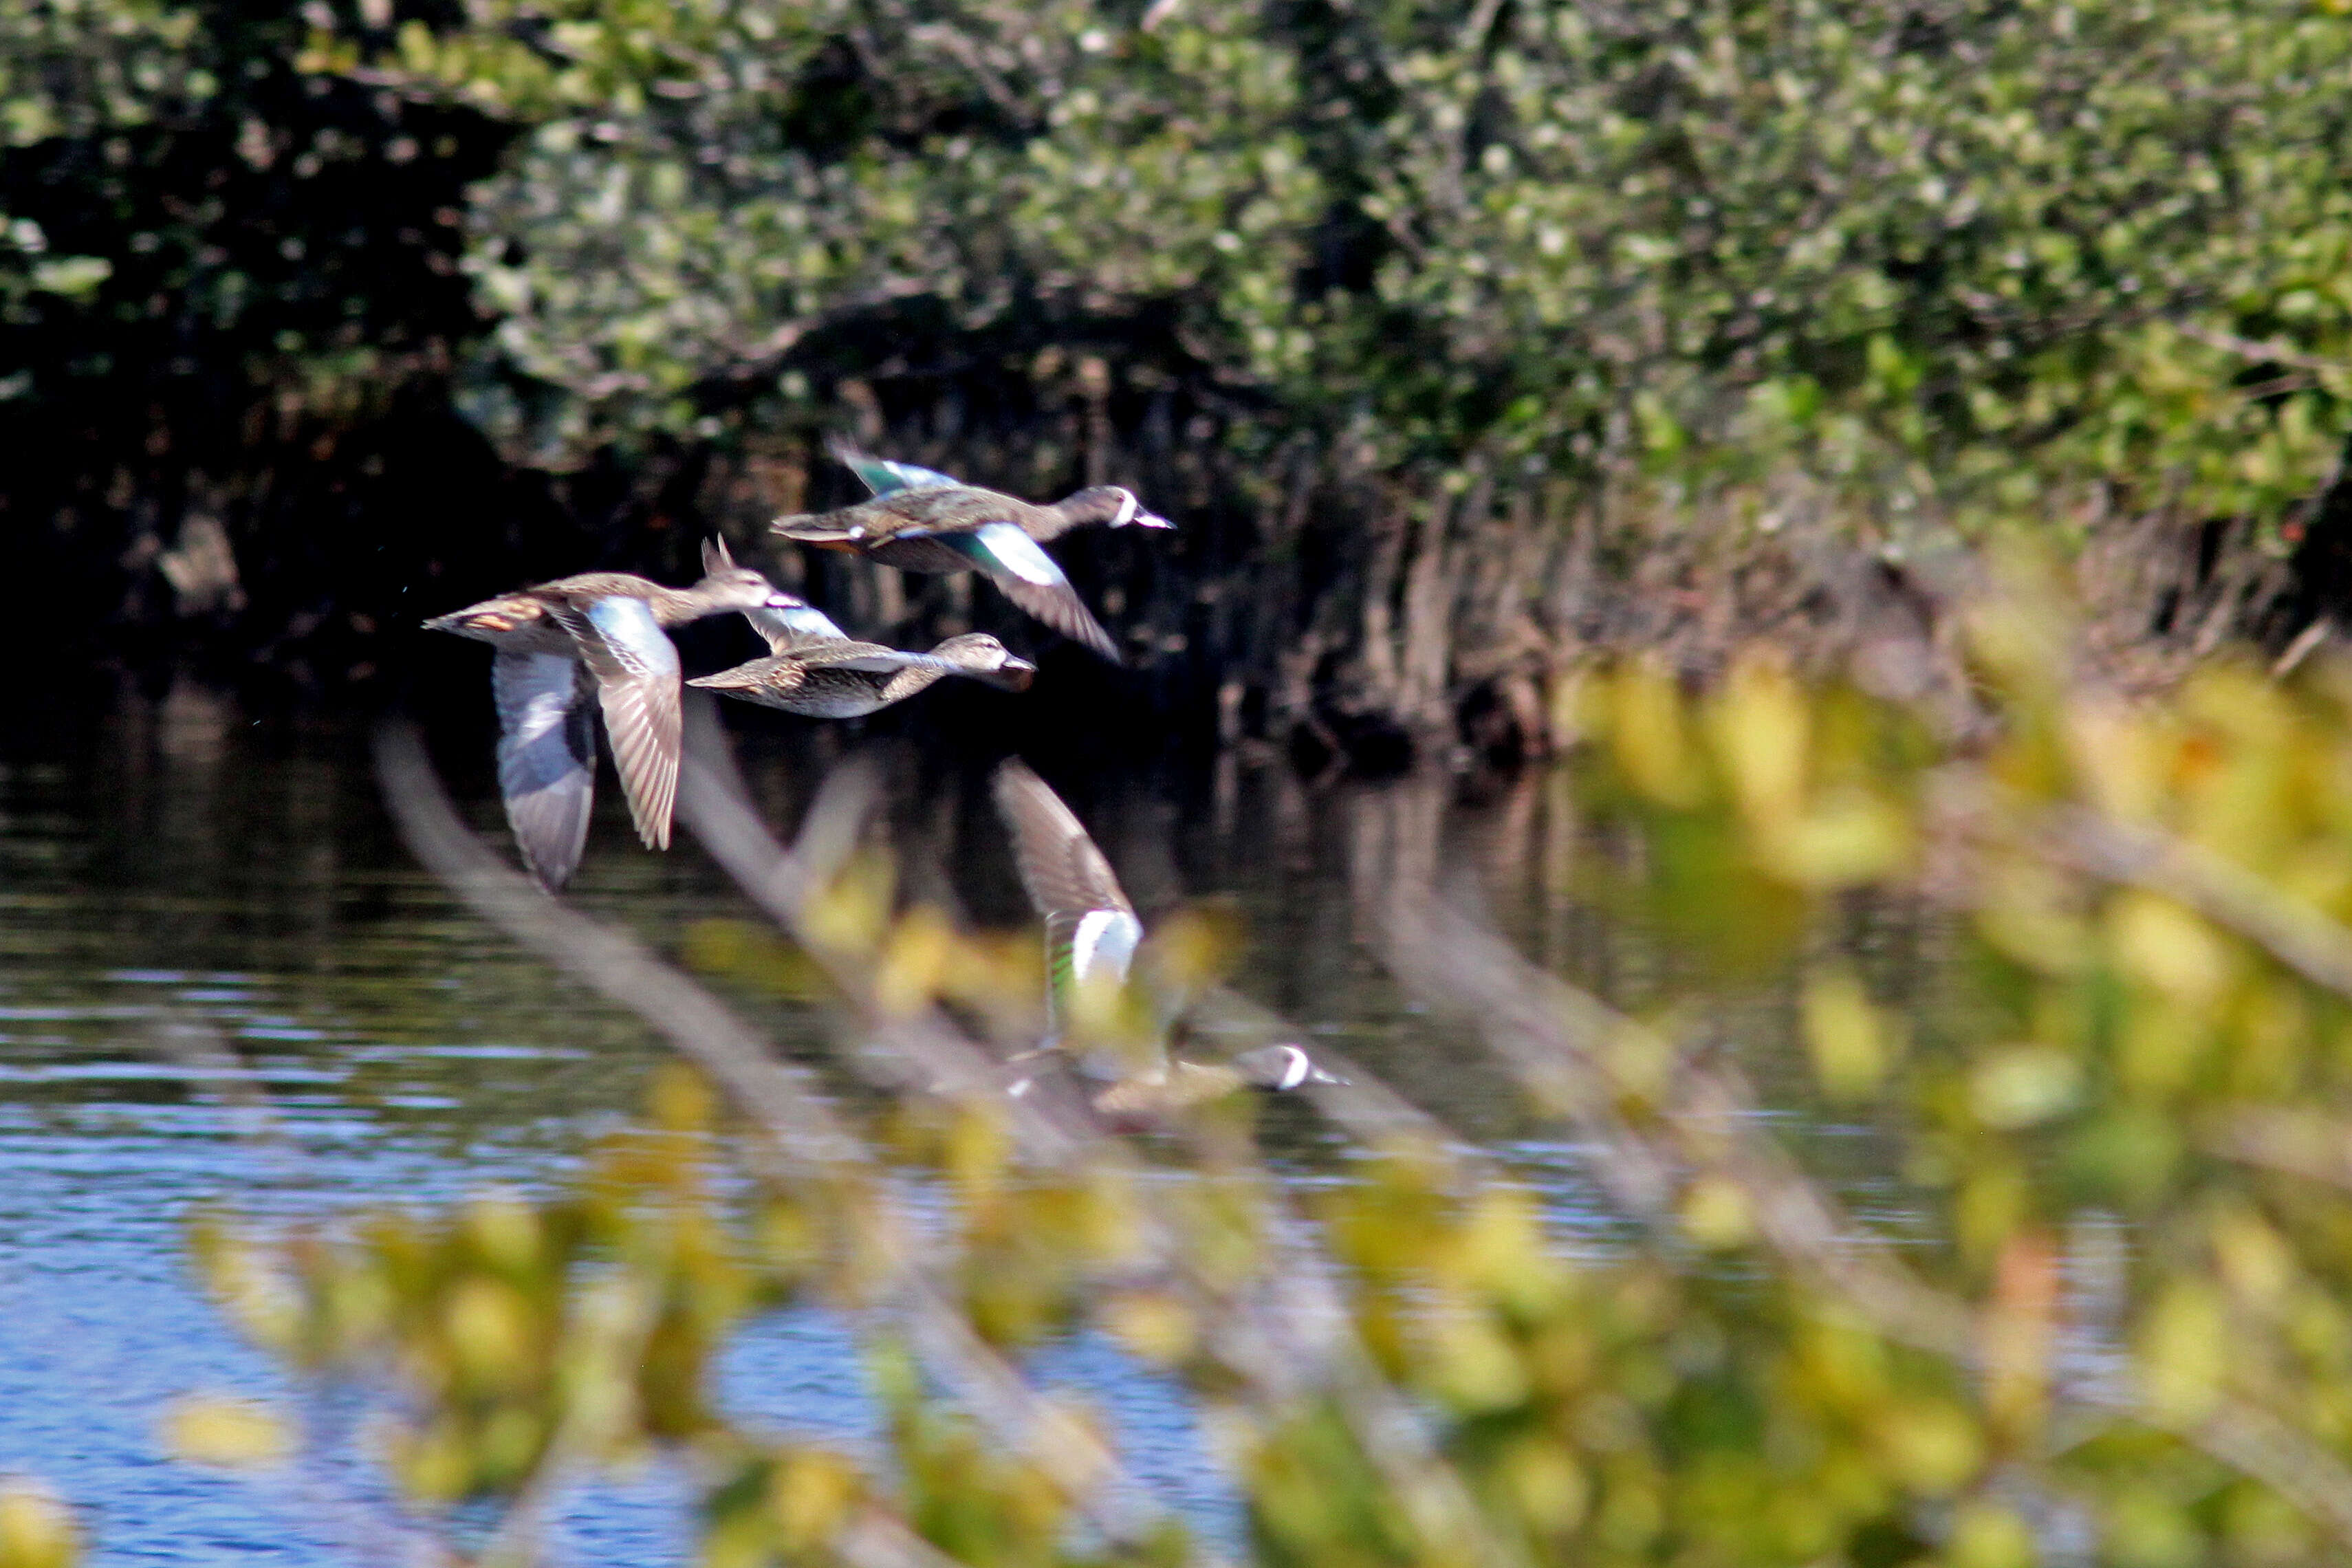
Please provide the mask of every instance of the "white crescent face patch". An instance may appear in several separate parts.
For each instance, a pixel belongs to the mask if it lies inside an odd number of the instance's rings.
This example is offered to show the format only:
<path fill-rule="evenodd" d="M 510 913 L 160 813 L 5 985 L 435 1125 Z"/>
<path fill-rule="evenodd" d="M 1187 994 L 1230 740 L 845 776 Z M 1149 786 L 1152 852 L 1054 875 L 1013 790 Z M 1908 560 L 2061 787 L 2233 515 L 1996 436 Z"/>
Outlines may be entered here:
<path fill-rule="evenodd" d="M 1111 521 L 1110 527 L 1127 526 L 1137 513 L 1139 503 L 1133 492 L 1122 489 L 1119 510 Z"/>
<path fill-rule="evenodd" d="M 1061 570 L 1030 537 L 1014 523 L 995 521 L 980 525 L 974 534 L 996 561 L 1022 580 L 1042 586 L 1056 586 L 1067 581 Z"/>

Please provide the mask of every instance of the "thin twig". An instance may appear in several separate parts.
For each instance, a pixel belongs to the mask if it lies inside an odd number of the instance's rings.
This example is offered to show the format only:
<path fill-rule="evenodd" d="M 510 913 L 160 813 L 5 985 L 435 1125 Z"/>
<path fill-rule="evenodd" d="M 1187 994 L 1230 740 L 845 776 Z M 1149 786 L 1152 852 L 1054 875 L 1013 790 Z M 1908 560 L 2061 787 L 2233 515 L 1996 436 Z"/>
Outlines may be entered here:
<path fill-rule="evenodd" d="M 2327 638 L 2332 629 L 2332 619 L 2324 615 L 2314 619 L 2287 647 L 2273 664 L 2271 674 L 2274 679 L 2283 679 L 2290 674 Z"/>
<path fill-rule="evenodd" d="M 2209 347 L 2257 363 L 2272 363 L 2315 373 L 2342 375 L 2352 369 L 2352 364 L 2303 353 L 2281 342 L 2265 342 L 2190 322 L 2176 321 L 2170 324 L 2182 335 Z"/>

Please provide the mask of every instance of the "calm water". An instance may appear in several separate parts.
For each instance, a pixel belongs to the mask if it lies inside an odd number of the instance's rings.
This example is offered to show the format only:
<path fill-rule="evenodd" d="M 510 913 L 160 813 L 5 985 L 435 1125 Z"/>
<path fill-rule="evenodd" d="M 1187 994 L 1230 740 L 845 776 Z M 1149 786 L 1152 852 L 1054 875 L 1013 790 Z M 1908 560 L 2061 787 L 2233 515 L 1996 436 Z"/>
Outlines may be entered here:
<path fill-rule="evenodd" d="M 358 727 L 248 713 L 184 679 L 159 700 L 125 694 L 95 723 L 18 722 L 0 735 L 0 1470 L 41 1476 L 81 1510 L 97 1562 L 313 1563 L 344 1546 L 329 1495 L 367 1478 L 327 1471 L 300 1485 L 212 1475 L 166 1458 L 155 1426 L 172 1399 L 198 1390 L 269 1396 L 282 1384 L 199 1296 L 182 1252 L 187 1211 L 210 1201 L 281 1212 L 454 1194 L 492 1184 L 528 1188 L 561 1175 L 589 1138 L 630 1118 L 658 1050 L 634 1022 L 553 977 L 471 918 L 409 862 L 377 805 Z M 1403 1006 L 1360 942 L 1402 868 L 1472 878 L 1532 954 L 1638 1001 L 1648 950 L 1559 894 L 1574 820 L 1554 782 L 1534 777 L 1475 799 L 1446 784 L 1313 790 L 1281 767 L 1230 759 L 1200 773 L 1100 779 L 1069 791 L 1146 911 L 1186 896 L 1231 896 L 1254 935 L 1239 984 L 1315 1037 L 1328 1037 L 1544 1184 L 1566 1224 L 1593 1222 L 1562 1150 L 1522 1115 L 1465 1042 Z M 1013 925 L 1024 915 L 977 765 L 901 755 L 903 858 L 909 879 L 980 923 Z M 762 1323 L 730 1356 L 725 1395 L 761 1423 L 856 1440 L 867 1419 L 852 1345 L 823 1318 L 793 1313 Z M 576 899 L 670 951 L 693 919 L 750 912 L 689 842 L 663 857 L 635 847 L 609 781 Z M 1176 1400 L 1104 1346 L 1082 1342 L 1054 1352 L 1047 1365 L 1110 1411 L 1139 1473 L 1216 1531 L 1231 1530 L 1230 1505 Z M 654 1563 L 682 1559 L 682 1485 L 656 1471 L 567 1498 L 555 1545 L 570 1561 Z M 779 825 L 793 818 L 842 734 L 778 728 L 746 741 L 747 773 Z M 167 1047 L 191 1028 L 233 1048 L 266 1084 L 283 1140 L 266 1146 Z M 433 742 L 482 826 L 495 827 L 482 729 L 456 720 Z M 1305 1178 L 1326 1180 L 1346 1159 L 1300 1106 L 1270 1112 L 1273 1142 Z M 787 1005 L 742 1002 L 783 1049 L 814 1057 L 819 1043 Z"/>

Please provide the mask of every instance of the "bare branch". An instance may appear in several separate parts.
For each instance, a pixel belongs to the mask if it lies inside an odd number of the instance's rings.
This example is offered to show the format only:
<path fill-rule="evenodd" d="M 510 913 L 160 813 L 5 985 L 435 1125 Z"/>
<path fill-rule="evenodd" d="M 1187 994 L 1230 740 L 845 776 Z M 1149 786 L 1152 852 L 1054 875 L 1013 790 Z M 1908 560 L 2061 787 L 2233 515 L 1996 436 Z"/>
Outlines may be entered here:
<path fill-rule="evenodd" d="M 2151 829 L 2126 825 L 2087 810 L 2074 808 L 2055 813 L 2034 845 L 2052 858 L 2093 876 L 2164 894 L 2265 950 L 2281 963 L 2320 988 L 2352 997 L 2352 932 L 2310 908 L 2285 899 L 2273 883 L 2205 848 Z"/>
<path fill-rule="evenodd" d="M 872 1180 L 879 1169 L 861 1142 L 834 1121 L 804 1071 L 775 1059 L 753 1033 L 704 988 L 647 952 L 635 939 L 563 907 L 502 864 L 459 822 L 411 726 L 394 721 L 381 727 L 375 739 L 378 771 L 387 805 L 411 850 L 481 917 L 555 966 L 638 1016 L 713 1080 L 751 1121 L 772 1180 L 810 1169 L 838 1179 Z M 1047 1401 L 977 1334 L 924 1268 L 912 1228 L 884 1201 L 874 1211 L 890 1220 L 866 1238 L 889 1268 L 885 1295 L 903 1316 L 917 1348 L 982 1424 L 1036 1459 L 1095 1526 L 1115 1540 L 1141 1541 L 1165 1515 L 1094 1435 Z"/>
<path fill-rule="evenodd" d="M 1574 1119 L 1595 1143 L 1594 1174 L 1636 1215 L 1670 1232 L 1674 1214 L 1664 1201 L 1678 1174 L 1715 1174 L 1736 1183 L 1749 1203 L 1760 1237 L 1787 1268 L 1857 1310 L 1885 1336 L 1977 1370 L 1984 1360 L 1975 1316 L 1967 1302 L 1932 1289 L 1865 1240 L 1863 1231 L 1756 1128 L 1754 1101 L 1730 1071 L 1679 1059 L 1671 1064 L 1669 1101 L 1637 1132 L 1600 1093 L 1607 1074 L 1595 1054 L 1613 1031 L 1638 1028 L 1586 994 L 1528 965 L 1495 935 L 1426 898 L 1402 921 L 1394 947 L 1406 961 L 1415 989 L 1475 1011 L 1491 1044 L 1536 1095 Z M 2148 1400 L 2128 1377 L 2070 1379 L 2056 1391 L 2062 1399 L 2166 1433 L 2269 1488 L 2352 1547 L 2352 1468 L 2293 1426 L 2246 1400 L 2225 1396 L 2200 1417 L 2183 1417 Z"/>

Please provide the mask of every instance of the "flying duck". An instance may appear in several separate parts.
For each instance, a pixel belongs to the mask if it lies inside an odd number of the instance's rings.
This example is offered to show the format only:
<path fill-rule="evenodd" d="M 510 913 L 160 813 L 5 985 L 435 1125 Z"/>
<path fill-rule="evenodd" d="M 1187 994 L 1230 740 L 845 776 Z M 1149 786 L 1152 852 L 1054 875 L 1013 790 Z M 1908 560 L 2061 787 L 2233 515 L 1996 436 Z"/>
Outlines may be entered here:
<path fill-rule="evenodd" d="M 1026 689 L 1036 667 L 1011 654 L 998 639 L 986 634 L 967 634 L 944 640 L 927 653 L 899 650 L 844 637 L 771 637 L 772 655 L 687 683 L 749 701 L 805 716 L 839 719 L 863 716 L 920 692 L 950 674 L 963 675 L 1011 691 Z"/>
<path fill-rule="evenodd" d="M 1124 983 L 1146 933 L 1106 858 L 1063 801 L 1036 773 L 1016 759 L 1001 763 L 994 780 L 994 801 L 1013 837 L 1021 881 L 1046 927 L 1048 1034 L 1044 1049 L 1030 1057 L 1066 1059 L 1059 1049 L 1070 998 L 1085 985 Z M 1279 1090 L 1346 1081 L 1317 1066 L 1300 1046 L 1284 1042 L 1244 1052 L 1222 1064 L 1196 1063 L 1162 1056 L 1148 1070 L 1122 1078 L 1093 1095 L 1095 1110 L 1117 1122 L 1162 1116 L 1250 1087 Z M 1017 1097 L 1028 1090 L 1033 1076 L 1015 1079 L 1007 1090 Z"/>
<path fill-rule="evenodd" d="M 799 598 L 777 590 L 761 573 L 734 564 L 722 542 L 704 545 L 705 577 L 690 587 L 677 590 L 626 573 L 593 573 L 566 577 L 494 598 L 425 622 L 426 627 L 487 642 L 494 647 L 493 689 L 499 718 L 499 774 L 506 812 L 526 864 L 542 887 L 553 892 L 568 882 L 581 858 L 592 803 L 595 745 L 590 700 L 600 706 L 635 826 L 648 847 L 667 848 L 681 746 L 680 663 L 665 628 L 727 612 L 789 617 L 807 608 Z"/>
<path fill-rule="evenodd" d="M 981 571 L 1024 611 L 1116 664 L 1117 645 L 1087 607 L 1062 570 L 1039 546 L 1078 526 L 1098 523 L 1115 527 L 1172 528 L 1168 521 L 1142 510 L 1133 492 L 1118 486 L 1090 486 L 1053 505 L 1042 506 L 970 485 L 928 468 L 874 458 L 836 438 L 828 449 L 875 492 L 868 501 L 824 513 L 785 516 L 771 524 L 772 531 L 795 541 L 860 554 L 903 570 L 932 574 Z"/>

